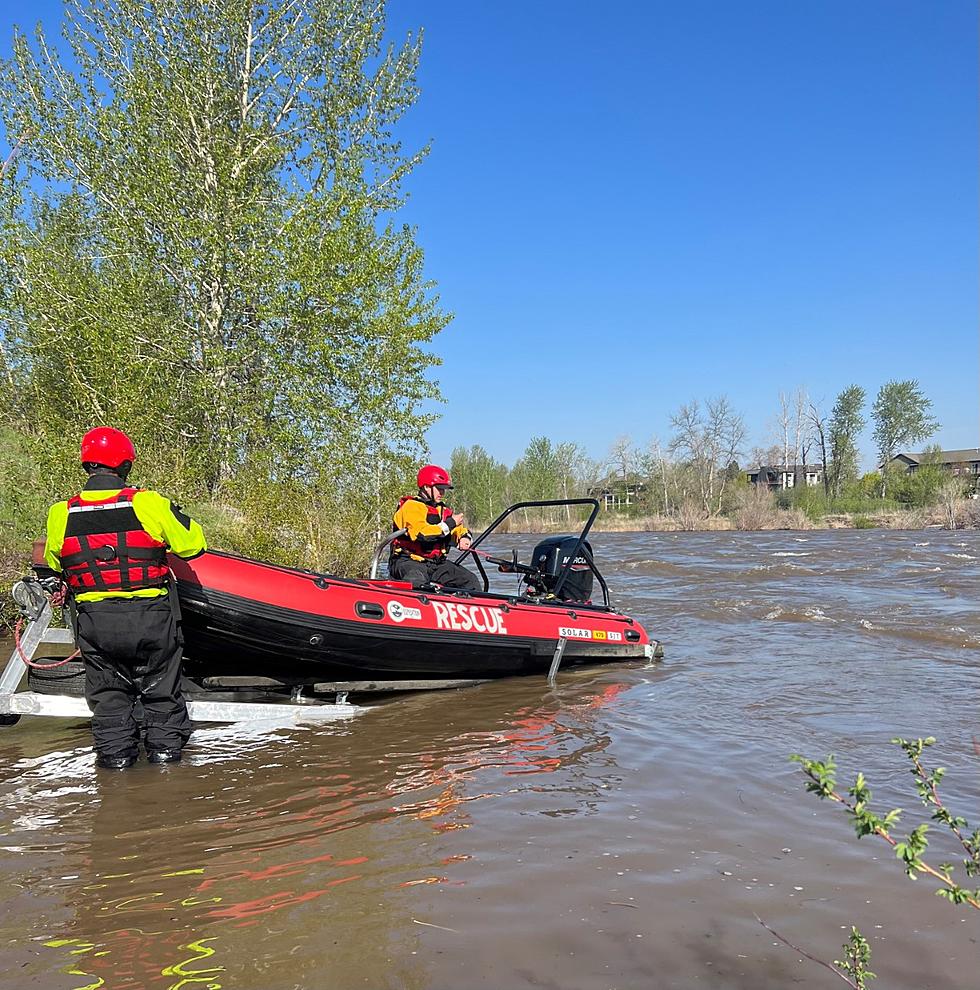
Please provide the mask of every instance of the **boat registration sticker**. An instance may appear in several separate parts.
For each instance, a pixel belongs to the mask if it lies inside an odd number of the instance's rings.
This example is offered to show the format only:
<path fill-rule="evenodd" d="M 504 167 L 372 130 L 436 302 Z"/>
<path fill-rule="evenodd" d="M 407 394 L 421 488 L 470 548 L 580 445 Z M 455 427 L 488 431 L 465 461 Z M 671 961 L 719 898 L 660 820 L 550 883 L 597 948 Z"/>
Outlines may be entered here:
<path fill-rule="evenodd" d="M 387 606 L 387 613 L 392 620 L 399 623 L 407 619 L 412 620 L 421 620 L 422 614 L 419 608 L 405 606 L 400 602 L 396 600 L 391 600 Z"/>
<path fill-rule="evenodd" d="M 622 634 L 614 631 L 588 629 L 575 627 L 559 627 L 558 632 L 559 636 L 566 639 L 582 639 L 597 640 L 618 641 L 622 641 Z"/>
<path fill-rule="evenodd" d="M 436 618 L 438 628 L 460 631 L 472 631 L 502 635 L 508 635 L 501 613 L 493 609 L 481 606 L 458 603 L 446 603 L 433 601 L 432 605 Z"/>

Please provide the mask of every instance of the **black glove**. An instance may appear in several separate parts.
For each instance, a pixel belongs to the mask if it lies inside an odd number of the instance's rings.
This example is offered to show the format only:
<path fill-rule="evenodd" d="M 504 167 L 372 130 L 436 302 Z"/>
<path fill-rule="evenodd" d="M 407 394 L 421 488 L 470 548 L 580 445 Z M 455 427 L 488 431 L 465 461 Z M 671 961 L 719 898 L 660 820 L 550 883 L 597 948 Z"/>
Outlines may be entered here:
<path fill-rule="evenodd" d="M 49 576 L 38 579 L 38 582 L 44 591 L 50 595 L 53 595 L 61 591 L 63 586 L 61 578 L 57 576 Z"/>

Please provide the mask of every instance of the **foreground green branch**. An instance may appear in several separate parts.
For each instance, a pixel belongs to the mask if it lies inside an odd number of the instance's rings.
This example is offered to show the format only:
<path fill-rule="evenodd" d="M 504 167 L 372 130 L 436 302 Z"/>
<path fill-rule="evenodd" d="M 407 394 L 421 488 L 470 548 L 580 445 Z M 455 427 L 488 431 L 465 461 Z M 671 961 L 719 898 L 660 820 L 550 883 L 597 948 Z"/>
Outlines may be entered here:
<path fill-rule="evenodd" d="M 940 883 L 935 893 L 955 904 L 967 904 L 980 911 L 980 888 L 963 887 L 953 876 L 954 864 L 942 863 L 935 867 L 922 857 L 929 845 L 927 834 L 931 825 L 926 821 L 913 828 L 902 841 L 891 834 L 903 814 L 902 809 L 893 809 L 881 816 L 871 809 L 871 792 L 862 773 L 858 773 L 854 783 L 843 795 L 837 787 L 835 757 L 831 755 L 821 762 L 794 753 L 789 759 L 800 764 L 808 780 L 805 789 L 823 799 L 829 799 L 843 806 L 854 827 L 858 838 L 874 834 L 891 845 L 909 877 L 914 880 L 923 873 Z M 928 769 L 921 760 L 924 749 L 936 743 L 933 737 L 911 740 L 896 738 L 891 741 L 901 748 L 909 760 L 918 795 L 924 806 L 931 809 L 931 820 L 943 826 L 953 835 L 964 851 L 962 867 L 967 878 L 980 877 L 980 828 L 970 832 L 967 820 L 950 812 L 941 799 L 938 788 L 945 774 L 945 768 Z M 866 990 L 866 981 L 876 978 L 868 968 L 871 956 L 870 945 L 857 928 L 852 926 L 848 942 L 843 945 L 844 958 L 830 964 L 811 955 L 789 941 L 758 919 L 777 938 L 807 958 L 830 970 L 855 990 Z"/>
<path fill-rule="evenodd" d="M 836 960 L 831 964 L 814 956 L 789 940 L 762 920 L 757 914 L 756 918 L 762 926 L 781 942 L 808 959 L 831 971 L 855 990 L 866 990 L 866 981 L 876 978 L 876 974 L 867 969 L 867 965 L 870 960 L 871 952 L 868 942 L 856 927 L 852 927 L 848 941 L 842 945 L 845 960 Z"/>
<path fill-rule="evenodd" d="M 871 792 L 862 773 L 858 774 L 846 797 L 837 790 L 836 765 L 833 754 L 824 761 L 812 760 L 795 753 L 790 759 L 800 764 L 809 781 L 806 786 L 808 791 L 841 804 L 851 819 L 858 838 L 874 834 L 892 846 L 910 879 L 924 873 L 940 883 L 936 894 L 956 904 L 967 904 L 980 911 L 980 888 L 962 887 L 953 877 L 954 864 L 942 863 L 936 868 L 924 860 L 923 855 L 929 844 L 927 834 L 931 825 L 921 822 L 901 841 L 892 836 L 892 829 L 900 820 L 902 809 L 894 809 L 881 816 L 871 810 Z M 972 879 L 980 875 L 980 829 L 967 833 L 969 827 L 965 818 L 954 815 L 946 808 L 939 795 L 938 786 L 945 774 L 945 769 L 940 767 L 930 771 L 922 763 L 922 754 L 925 748 L 934 744 L 935 738 L 910 740 L 896 738 L 891 741 L 902 748 L 912 765 L 911 770 L 920 799 L 925 806 L 932 809 L 931 819 L 951 832 L 965 852 L 962 864 L 965 876 Z"/>

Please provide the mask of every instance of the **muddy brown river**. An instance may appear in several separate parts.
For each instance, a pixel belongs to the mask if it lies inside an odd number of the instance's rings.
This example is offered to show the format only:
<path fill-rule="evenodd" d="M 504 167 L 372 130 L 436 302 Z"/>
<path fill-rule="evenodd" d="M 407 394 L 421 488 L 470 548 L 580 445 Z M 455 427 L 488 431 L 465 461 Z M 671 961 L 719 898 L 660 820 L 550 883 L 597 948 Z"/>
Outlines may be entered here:
<path fill-rule="evenodd" d="M 972 741 L 980 736 L 980 533 L 840 531 L 809 533 L 600 534 L 593 547 L 619 606 L 639 618 L 666 647 L 666 661 L 561 671 L 554 689 L 541 678 L 509 679 L 461 691 L 413 695 L 371 706 L 340 726 L 201 727 L 179 767 L 140 766 L 124 774 L 95 770 L 86 723 L 37 718 L 0 730 L 2 793 L 0 987 L 64 990 L 331 990 L 335 988 L 735 988 L 838 987 L 841 980 L 772 937 L 755 915 L 815 957 L 833 961 L 853 923 L 871 940 L 876 990 L 980 987 L 980 913 L 937 898 L 928 880 L 909 881 L 884 842 L 856 838 L 838 809 L 807 794 L 789 753 L 837 754 L 845 782 L 864 769 L 882 809 L 900 805 L 918 822 L 920 806 L 892 736 L 937 736 L 930 759 L 949 768 L 943 795 L 975 828 L 980 822 L 980 762 Z M 939 864 L 955 851 L 942 841 L 932 857 Z"/>

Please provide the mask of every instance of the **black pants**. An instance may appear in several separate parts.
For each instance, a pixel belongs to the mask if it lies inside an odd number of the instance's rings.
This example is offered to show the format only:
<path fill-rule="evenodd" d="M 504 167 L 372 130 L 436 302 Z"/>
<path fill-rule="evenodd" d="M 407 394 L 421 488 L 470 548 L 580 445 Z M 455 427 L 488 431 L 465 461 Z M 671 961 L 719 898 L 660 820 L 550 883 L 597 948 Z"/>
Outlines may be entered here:
<path fill-rule="evenodd" d="M 167 597 L 80 603 L 77 612 L 77 641 L 86 669 L 86 698 L 93 714 L 92 729 L 97 752 L 104 757 L 126 757 L 138 755 L 139 727 L 134 710 L 138 700 L 143 708 L 147 750 L 181 749 L 189 736 L 191 727 L 185 702 L 180 689 L 182 638 L 176 616 Z"/>
<path fill-rule="evenodd" d="M 389 573 L 393 580 L 410 581 L 414 588 L 419 588 L 431 583 L 443 585 L 448 588 L 455 588 L 473 591 L 483 590 L 475 575 L 461 565 L 445 560 L 416 561 L 405 555 L 394 555 L 389 562 Z"/>

